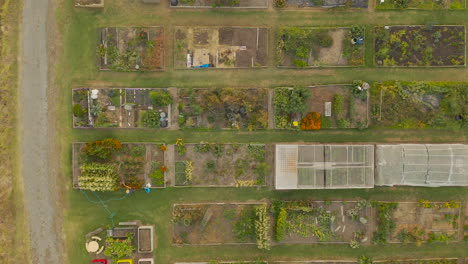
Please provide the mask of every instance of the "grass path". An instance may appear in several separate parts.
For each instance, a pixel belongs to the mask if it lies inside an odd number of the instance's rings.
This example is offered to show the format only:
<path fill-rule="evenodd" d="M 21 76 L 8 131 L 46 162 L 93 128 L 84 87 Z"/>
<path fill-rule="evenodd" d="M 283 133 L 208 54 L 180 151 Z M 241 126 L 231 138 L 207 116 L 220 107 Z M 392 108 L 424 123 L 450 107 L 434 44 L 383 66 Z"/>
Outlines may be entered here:
<path fill-rule="evenodd" d="M 468 81 L 468 68 L 373 68 L 372 36 L 367 38 L 366 67 L 359 68 L 279 69 L 275 67 L 274 31 L 277 27 L 286 25 L 307 26 L 348 26 L 354 24 L 365 23 L 368 37 L 374 25 L 419 24 L 460 24 L 468 26 L 468 11 L 373 11 L 361 10 L 345 11 L 269 10 L 255 11 L 204 10 L 170 10 L 166 0 L 159 5 L 144 5 L 138 0 L 120 0 L 106 1 L 106 7 L 102 10 L 74 9 L 72 0 L 54 0 L 59 4 L 55 11 L 61 35 L 57 36 L 62 57 L 56 68 L 57 103 L 58 123 L 62 124 L 58 131 L 64 184 L 67 188 L 65 227 L 68 252 L 68 263 L 77 264 L 86 263 L 90 260 L 84 253 L 84 234 L 97 227 L 111 223 L 108 215 L 101 205 L 90 203 L 81 192 L 71 190 L 71 142 L 95 140 L 114 136 L 124 141 L 166 142 L 173 143 L 176 138 L 183 138 L 188 142 L 207 140 L 221 142 L 394 142 L 467 142 L 467 131 L 425 130 L 392 130 L 372 129 L 361 132 L 355 131 L 325 130 L 312 133 L 293 131 L 258 131 L 254 132 L 189 130 L 173 131 L 141 130 L 101 130 L 71 129 L 71 89 L 90 86 L 149 87 L 270 87 L 285 85 L 302 85 L 347 83 L 355 79 L 363 79 L 368 81 L 397 80 Z M 303 191 L 277 192 L 262 188 L 258 189 L 218 188 L 169 188 L 146 194 L 140 191 L 121 201 L 108 202 L 109 209 L 116 213 L 114 221 L 138 219 L 155 224 L 157 239 L 155 254 L 156 263 L 168 264 L 176 261 L 229 260 L 274 259 L 279 260 L 294 259 L 355 258 L 363 253 L 377 258 L 406 257 L 465 257 L 468 243 L 427 245 L 421 247 L 397 245 L 363 247 L 354 251 L 347 246 L 323 245 L 287 245 L 275 246 L 269 253 L 261 252 L 252 246 L 226 247 L 175 247 L 170 245 L 171 236 L 170 207 L 174 202 L 208 201 L 240 201 L 276 198 L 351 199 L 359 197 L 377 199 L 420 199 L 445 200 L 450 199 L 467 200 L 468 192 L 466 188 L 378 188 L 370 190 Z M 262 26 L 271 28 L 269 35 L 269 67 L 264 69 L 238 70 L 173 70 L 172 49 L 172 27 L 180 25 L 205 25 Z M 163 25 L 166 33 L 166 71 L 151 73 L 125 73 L 99 72 L 96 64 L 95 47 L 98 40 L 98 26 L 141 26 Z M 104 195 L 103 199 L 118 198 L 124 196 L 122 192 Z"/>

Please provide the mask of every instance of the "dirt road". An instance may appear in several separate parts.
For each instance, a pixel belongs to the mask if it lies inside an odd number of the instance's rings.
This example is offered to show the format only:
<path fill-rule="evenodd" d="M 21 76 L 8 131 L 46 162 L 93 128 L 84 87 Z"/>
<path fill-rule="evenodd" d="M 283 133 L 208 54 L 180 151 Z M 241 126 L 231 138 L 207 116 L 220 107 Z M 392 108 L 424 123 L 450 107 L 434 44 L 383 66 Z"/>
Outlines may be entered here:
<path fill-rule="evenodd" d="M 20 118 L 21 140 L 21 172 L 23 177 L 25 198 L 25 204 L 29 226 L 32 255 L 32 262 L 36 264 L 62 263 L 60 254 L 62 245 L 56 224 L 58 212 L 56 208 L 58 194 L 54 191 L 57 186 L 55 178 L 49 167 L 49 136 L 52 131 L 48 131 L 48 99 L 47 95 L 48 83 L 47 19 L 49 8 L 48 0 L 24 0 L 21 39 L 20 104 L 21 113 Z"/>

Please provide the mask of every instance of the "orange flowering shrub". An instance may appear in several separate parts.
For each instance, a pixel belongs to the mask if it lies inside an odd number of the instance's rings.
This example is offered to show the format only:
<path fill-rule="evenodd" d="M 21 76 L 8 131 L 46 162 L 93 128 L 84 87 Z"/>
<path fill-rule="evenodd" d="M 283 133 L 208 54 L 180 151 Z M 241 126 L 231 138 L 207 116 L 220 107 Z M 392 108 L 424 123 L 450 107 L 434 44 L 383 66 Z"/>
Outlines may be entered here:
<path fill-rule="evenodd" d="M 320 114 L 316 112 L 309 112 L 301 121 L 301 129 L 304 130 L 317 130 L 321 129 L 321 121 Z"/>
<path fill-rule="evenodd" d="M 161 172 L 163 172 L 167 171 L 167 167 L 165 166 L 161 166 L 160 169 Z"/>
<path fill-rule="evenodd" d="M 167 150 L 167 146 L 165 145 L 161 145 L 160 148 L 163 152 Z"/>

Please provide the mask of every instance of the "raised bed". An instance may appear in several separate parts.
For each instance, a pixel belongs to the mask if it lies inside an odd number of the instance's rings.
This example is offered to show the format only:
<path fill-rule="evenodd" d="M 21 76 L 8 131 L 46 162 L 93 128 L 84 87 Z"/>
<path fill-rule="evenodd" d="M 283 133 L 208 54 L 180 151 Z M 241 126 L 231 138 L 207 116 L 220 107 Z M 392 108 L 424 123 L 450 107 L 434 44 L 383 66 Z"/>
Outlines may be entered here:
<path fill-rule="evenodd" d="M 412 10 L 416 9 L 429 10 L 439 10 L 444 9 L 455 10 L 466 9 L 466 0 L 448 0 L 444 1 L 434 0 L 410 0 L 406 2 L 402 1 L 399 2 L 395 0 L 376 0 L 376 9 L 382 9 L 380 10 L 391 9 L 397 9 L 401 10 L 406 9 Z"/>
<path fill-rule="evenodd" d="M 268 28 L 240 27 L 175 27 L 174 67 L 177 69 L 194 69 L 223 68 L 244 68 L 267 67 L 268 43 Z"/>
<path fill-rule="evenodd" d="M 232 9 L 230 8 L 239 9 L 251 9 L 268 8 L 269 1 L 265 0 L 180 0 L 171 2 L 170 8 L 211 8 Z"/>
<path fill-rule="evenodd" d="M 176 245 L 211 245 L 234 244 L 255 244 L 255 232 L 253 224 L 255 215 L 254 210 L 255 206 L 260 205 L 255 203 L 215 203 L 211 204 L 175 204 L 173 208 L 173 233 L 172 242 Z"/>
<path fill-rule="evenodd" d="M 102 70 L 125 71 L 159 71 L 163 69 L 164 65 L 164 32 L 162 27 L 108 27 L 99 29 L 100 41 L 97 50 L 100 68 Z"/>
<path fill-rule="evenodd" d="M 91 88 L 87 89 L 73 89 L 73 126 L 76 128 L 85 128 L 89 127 L 96 128 L 107 128 L 111 127 L 122 128 L 170 128 L 172 121 L 172 95 L 168 89 L 145 88 L 102 88 L 100 89 Z M 171 98 L 166 100 L 161 100 L 162 97 Z"/>
<path fill-rule="evenodd" d="M 223 89 L 179 89 L 179 126 L 189 128 L 198 127 L 211 128 L 250 129 L 248 130 L 263 129 L 268 128 L 268 88 L 249 89 L 221 88 Z"/>
<path fill-rule="evenodd" d="M 254 186 L 264 186 L 266 181 L 266 176 L 271 175 L 271 168 L 269 161 L 271 151 L 266 145 L 258 144 L 225 144 L 202 143 L 198 144 L 187 144 L 183 147 L 178 147 L 175 156 L 175 171 L 176 175 L 175 186 L 211 186 L 215 187 Z"/>
<path fill-rule="evenodd" d="M 430 25 L 426 26 L 417 26 L 388 26 L 375 28 L 375 62 L 377 66 L 391 67 L 394 66 L 417 67 L 426 66 L 434 67 L 449 66 L 459 67 L 465 65 L 465 26 L 434 26 Z"/>
<path fill-rule="evenodd" d="M 114 152 L 109 160 L 103 160 L 92 157 L 86 155 L 85 150 L 85 143 L 73 143 L 73 178 L 74 188 L 79 189 L 83 188 L 80 184 L 80 177 L 82 176 L 83 168 L 89 164 L 94 164 L 107 166 L 114 170 L 117 175 L 117 182 L 115 189 L 120 188 L 131 188 L 138 189 L 146 186 L 146 184 L 151 183 L 152 187 L 165 187 L 165 168 L 162 172 L 160 168 L 164 167 L 164 152 L 165 146 L 161 144 L 143 143 L 126 143 L 122 144 L 122 148 Z"/>
<path fill-rule="evenodd" d="M 334 67 L 343 66 L 362 66 L 365 64 L 364 59 L 365 48 L 364 47 L 364 28 L 359 26 L 351 28 L 316 28 L 294 27 L 284 27 L 279 29 L 276 46 L 277 54 L 277 65 L 280 67 L 302 68 L 328 66 Z"/>
<path fill-rule="evenodd" d="M 141 253 L 149 253 L 153 252 L 154 246 L 154 240 L 153 236 L 154 232 L 154 227 L 152 226 L 139 226 L 138 229 L 138 252 Z"/>

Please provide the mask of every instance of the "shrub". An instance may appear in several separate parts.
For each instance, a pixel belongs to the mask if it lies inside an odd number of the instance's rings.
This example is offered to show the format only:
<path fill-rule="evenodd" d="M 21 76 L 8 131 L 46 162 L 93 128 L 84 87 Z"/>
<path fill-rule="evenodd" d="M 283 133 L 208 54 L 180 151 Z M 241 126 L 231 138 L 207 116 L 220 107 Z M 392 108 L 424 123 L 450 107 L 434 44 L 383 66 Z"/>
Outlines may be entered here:
<path fill-rule="evenodd" d="M 286 221 L 287 217 L 287 212 L 285 208 L 281 208 L 277 216 L 276 221 L 275 231 L 275 235 L 274 237 L 277 242 L 281 241 L 284 239 L 287 225 Z"/>
<path fill-rule="evenodd" d="M 119 180 L 118 174 L 115 166 L 111 164 L 91 163 L 87 163 L 80 166 L 81 174 L 78 179 L 78 183 L 81 189 L 84 189 L 94 191 L 113 191 L 117 189 Z"/>
<path fill-rule="evenodd" d="M 332 108 L 333 113 L 332 114 L 337 117 L 340 117 L 342 113 L 344 100 L 343 96 L 340 94 L 335 94 L 333 99 Z"/>
<path fill-rule="evenodd" d="M 307 62 L 301 59 L 296 59 L 298 60 L 293 60 L 293 64 L 297 67 L 304 68 L 308 66 Z"/>
<path fill-rule="evenodd" d="M 278 8 L 282 8 L 286 7 L 286 0 L 275 0 L 274 3 L 275 3 L 275 7 Z"/>
<path fill-rule="evenodd" d="M 150 94 L 151 102 L 152 100 L 153 105 L 158 106 L 167 106 L 173 103 L 173 99 L 171 93 L 170 95 L 169 91 L 163 90 L 159 90 L 155 91 L 152 91 Z"/>
<path fill-rule="evenodd" d="M 79 104 L 75 104 L 73 107 L 73 112 L 74 116 L 81 118 L 83 118 L 87 112 L 87 110 L 83 109 L 81 105 Z"/>
<path fill-rule="evenodd" d="M 363 90 L 362 87 L 364 83 L 364 81 L 360 80 L 354 80 L 352 85 L 351 90 L 352 94 L 357 98 L 364 100 L 367 99 L 368 95 L 368 91 L 367 90 Z"/>
<path fill-rule="evenodd" d="M 106 240 L 106 247 L 104 251 L 104 255 L 111 258 L 113 263 L 117 263 L 118 260 L 124 257 L 130 257 L 135 249 L 136 249 L 132 244 L 133 234 L 129 233 L 128 232 L 126 240 L 116 239 L 109 237 Z"/>
<path fill-rule="evenodd" d="M 365 27 L 362 25 L 353 25 L 350 30 L 352 37 L 355 38 L 364 37 L 365 33 Z"/>
<path fill-rule="evenodd" d="M 86 143 L 85 147 L 84 148 L 84 152 L 88 157 L 100 160 L 108 160 L 113 157 L 114 152 L 122 148 L 122 144 L 119 140 L 115 139 L 108 138 L 101 141 L 97 141 Z"/>
<path fill-rule="evenodd" d="M 301 129 L 304 130 L 319 130 L 321 127 L 321 121 L 320 114 L 317 112 L 311 112 L 305 116 L 301 121 Z"/>
<path fill-rule="evenodd" d="M 160 126 L 160 114 L 158 111 L 152 110 L 148 110 L 144 112 L 143 112 L 140 118 L 144 127 L 153 128 L 159 128 Z"/>

